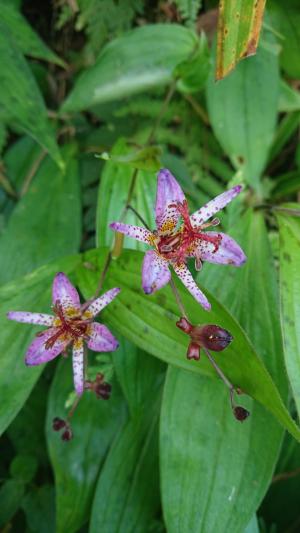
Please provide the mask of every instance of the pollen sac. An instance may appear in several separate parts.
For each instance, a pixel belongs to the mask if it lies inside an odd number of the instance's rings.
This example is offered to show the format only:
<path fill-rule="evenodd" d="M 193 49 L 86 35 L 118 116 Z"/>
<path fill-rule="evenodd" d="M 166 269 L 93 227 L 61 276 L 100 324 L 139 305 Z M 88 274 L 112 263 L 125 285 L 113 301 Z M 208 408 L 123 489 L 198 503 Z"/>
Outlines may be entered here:
<path fill-rule="evenodd" d="M 67 427 L 65 431 L 62 433 L 61 438 L 64 441 L 69 441 L 73 438 L 73 434 L 71 428 L 69 427 Z"/>
<path fill-rule="evenodd" d="M 238 421 L 242 422 L 246 420 L 250 414 L 250 413 L 248 410 L 241 406 L 236 406 L 235 408 L 234 406 L 233 412 L 235 417 Z"/>
<path fill-rule="evenodd" d="M 199 344 L 192 342 L 188 345 L 187 358 L 190 359 L 199 360 L 200 358 L 200 349 Z"/>
<path fill-rule="evenodd" d="M 225 349 L 230 343 L 233 339 L 232 335 L 226 330 L 216 325 L 209 324 L 201 327 L 194 327 L 191 336 L 192 340 L 198 342 L 202 346 L 213 351 L 219 352 Z"/>
<path fill-rule="evenodd" d="M 112 388 L 110 384 L 105 382 L 101 383 L 99 383 L 95 388 L 95 392 L 98 398 L 103 398 L 101 399 L 108 400 L 110 397 Z"/>
<path fill-rule="evenodd" d="M 66 422 L 62 419 L 58 417 L 55 417 L 52 422 L 52 426 L 54 431 L 59 431 L 66 426 Z"/>
<path fill-rule="evenodd" d="M 191 325 L 186 318 L 182 317 L 176 322 L 176 326 L 184 332 L 189 335 L 190 335 L 193 329 L 192 323 Z"/>

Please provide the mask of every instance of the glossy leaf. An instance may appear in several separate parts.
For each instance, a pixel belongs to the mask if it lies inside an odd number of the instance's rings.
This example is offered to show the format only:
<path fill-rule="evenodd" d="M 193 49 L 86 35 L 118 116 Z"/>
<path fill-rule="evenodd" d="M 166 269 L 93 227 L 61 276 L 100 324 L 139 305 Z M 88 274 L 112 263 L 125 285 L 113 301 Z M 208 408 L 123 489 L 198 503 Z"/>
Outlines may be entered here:
<path fill-rule="evenodd" d="M 299 414 L 300 412 L 300 340 L 299 336 L 300 326 L 300 284 L 299 273 L 300 251 L 300 219 L 287 215 L 281 214 L 277 216 L 279 224 L 280 244 L 280 285 L 281 307 L 281 323 L 283 335 L 285 363 L 297 408 Z M 294 207 L 299 209 L 299 204 L 295 204 L 288 207 Z"/>
<path fill-rule="evenodd" d="M 97 218 L 97 246 L 111 245 L 113 241 L 115 234 L 109 227 L 110 222 L 119 220 L 122 213 L 126 206 L 128 194 L 133 177 L 134 170 L 126 165 L 121 165 L 113 160 L 106 163 L 102 173 L 98 193 Z M 150 227 L 154 227 L 153 200 L 155 198 L 156 184 L 156 176 L 151 172 L 139 171 L 137 175 L 135 190 L 131 203 L 132 207 L 142 214 L 146 222 Z M 118 158 L 121 153 L 123 156 L 127 149 L 125 140 L 122 139 L 117 142 L 112 151 L 112 158 Z M 125 238 L 124 243 L 125 247 L 145 250 L 145 245 L 129 238 Z M 131 211 L 127 210 L 125 222 L 127 223 L 140 225 L 141 223 L 136 215 Z"/>
<path fill-rule="evenodd" d="M 45 60 L 63 66 L 64 62 L 42 41 L 37 33 L 33 30 L 31 26 L 18 10 L 10 3 L 4 0 L 0 0 L 1 20 L 8 28 L 14 40 L 21 51 L 26 55 L 32 56 L 32 57 Z"/>
<path fill-rule="evenodd" d="M 38 87 L 31 71 L 18 47 L 15 42 L 13 36 L 2 20 L 0 22 L 0 56 L 5 59 L 5 68 L 1 69 L 0 78 L 0 102 L 1 106 L 11 121 L 15 121 L 17 125 L 34 138 L 49 154 L 59 166 L 63 168 L 63 163 L 55 138 L 54 132 L 47 118 L 46 108 Z M 14 90 L 10 90 L 13 86 Z"/>
<path fill-rule="evenodd" d="M 258 191 L 260 187 L 260 177 L 268 158 L 268 153 L 275 131 L 279 90 L 279 81 L 278 58 L 274 53 L 260 46 L 257 55 L 239 64 L 233 73 L 227 78 L 215 84 L 212 72 L 207 85 L 207 100 L 210 119 L 214 132 L 222 147 L 236 169 L 242 169 L 245 180 Z"/>
<path fill-rule="evenodd" d="M 150 520 L 155 517 L 159 507 L 159 476 L 158 453 L 158 418 L 160 405 L 161 387 L 164 371 L 164 365 L 150 356 L 138 350 L 134 345 L 122 340 L 121 349 L 114 353 L 113 359 L 116 366 L 116 372 L 125 393 L 130 409 L 130 417 L 122 427 L 116 437 L 100 474 L 93 505 L 90 532 L 116 533 L 120 531 L 127 533 L 134 531 L 141 532 L 146 531 Z"/>
<path fill-rule="evenodd" d="M 219 7 L 217 56 L 216 79 L 219 80 L 225 76 L 235 67 L 239 60 L 249 56 L 255 54 L 258 44 L 266 0 L 249 0 L 245 2 L 242 0 L 220 0 Z"/>
<path fill-rule="evenodd" d="M 52 421 L 54 417 L 66 418 L 67 411 L 64 406 L 69 395 L 73 388 L 71 362 L 63 361 L 59 365 L 50 391 L 46 427 L 49 452 L 55 476 L 56 492 L 56 533 L 76 532 L 88 519 L 95 486 L 99 471 L 110 446 L 113 438 L 125 416 L 124 403 L 117 384 L 113 382 L 113 391 L 109 401 L 99 400 L 91 393 L 85 393 L 72 418 L 73 439 L 67 443 L 62 442 L 59 434 L 52 431 Z"/>
<path fill-rule="evenodd" d="M 171 367 L 168 373 L 164 394 L 161 424 L 161 454 L 162 492 L 165 518 L 168 530 L 184 532 L 189 531 L 219 533 L 244 531 L 251 517 L 259 505 L 269 483 L 278 455 L 282 438 L 282 430 L 268 412 L 249 398 L 238 396 L 235 401 L 250 411 L 250 417 L 241 425 L 233 416 L 230 408 L 228 391 L 223 385 L 203 376 L 201 378 Z M 228 272 L 227 284 L 217 266 L 205 265 L 204 270 L 199 276 L 228 306 L 244 327 L 267 365 L 282 394 L 286 399 L 287 391 L 282 362 L 282 355 L 275 273 L 266 231 L 262 217 L 248 213 L 231 232 L 242 244 L 249 259 L 242 270 Z M 259 305 L 261 321 L 257 319 L 257 315 L 249 313 L 249 309 L 255 309 Z M 186 416 L 187 410 L 193 416 Z"/>
<path fill-rule="evenodd" d="M 139 252 L 124 251 L 121 257 L 112 263 L 107 280 L 108 287 L 121 286 L 122 290 L 118 298 L 114 300 L 103 314 L 113 328 L 141 348 L 171 364 L 201 374 L 216 376 L 208 362 L 204 358 L 201 363 L 185 359 L 188 341 L 185 335 L 175 327 L 175 322 L 178 317 L 176 304 L 169 288 L 163 290 L 150 297 L 143 294 L 141 290 L 141 263 L 143 255 Z M 212 305 L 212 311 L 208 314 L 180 287 L 180 294 L 191 318 L 194 323 L 216 323 L 230 331 L 236 340 L 227 349 L 225 358 L 224 354 L 219 355 L 217 359 L 219 365 L 232 382 L 261 403 L 299 440 L 300 431 L 291 419 L 270 376 L 263 365 L 243 331 L 233 318 L 211 295 L 207 295 Z M 91 252 L 84 257 L 84 262 L 96 265 L 96 270 L 87 269 L 83 266 L 78 272 L 79 286 L 86 297 L 90 297 L 93 293 L 99 278 L 99 272 L 107 254 L 104 249 L 101 255 L 99 251 Z"/>
<path fill-rule="evenodd" d="M 100 54 L 94 66 L 84 72 L 77 81 L 73 89 L 62 107 L 62 111 L 77 111 L 89 108 L 94 105 L 118 99 L 144 91 L 157 86 L 168 84 L 172 79 L 173 71 L 177 65 L 188 58 L 193 52 L 197 45 L 197 37 L 191 30 L 175 24 L 155 24 L 133 29 L 125 35 L 109 43 Z"/>
<path fill-rule="evenodd" d="M 300 46 L 300 17 L 299 4 L 298 0 L 287 0 L 283 3 L 279 0 L 270 0 L 268 5 L 271 22 L 275 29 L 280 33 L 282 50 L 280 58 L 281 65 L 289 77 L 296 79 L 299 79 L 300 75 L 300 66 L 299 62 Z"/>
<path fill-rule="evenodd" d="M 51 303 L 51 288 L 54 275 L 61 270 L 68 274 L 73 270 L 80 259 L 75 256 L 58 261 L 42 267 L 24 277 L 13 281 L 1 287 L 0 292 L 1 310 L 0 314 L 2 347 L 0 357 L 1 370 L 0 379 L 0 386 L 2 397 L 2 401 L 0 405 L 0 435 L 5 430 L 21 408 L 29 395 L 42 370 L 43 366 L 29 368 L 25 366 L 24 359 L 26 349 L 34 337 L 38 328 L 10 321 L 6 317 L 6 312 L 13 310 L 23 310 L 49 312 Z"/>
<path fill-rule="evenodd" d="M 77 252 L 81 237 L 81 208 L 78 166 L 75 157 L 76 150 L 73 145 L 67 145 L 63 152 L 66 164 L 66 173 L 65 175 L 49 157 L 43 161 L 33 181 L 29 190 L 18 203 L 11 216 L 5 232 L 0 239 L 0 253 L 1 257 L 0 276 L 0 283 L 5 283 L 21 275 L 25 274 L 50 261 L 65 255 Z"/>

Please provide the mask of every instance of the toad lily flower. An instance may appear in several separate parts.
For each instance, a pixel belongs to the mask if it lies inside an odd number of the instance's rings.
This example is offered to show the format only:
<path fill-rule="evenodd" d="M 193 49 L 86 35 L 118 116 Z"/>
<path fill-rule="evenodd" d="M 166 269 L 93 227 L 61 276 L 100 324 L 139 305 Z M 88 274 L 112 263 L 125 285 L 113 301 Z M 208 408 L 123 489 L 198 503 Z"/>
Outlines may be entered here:
<path fill-rule="evenodd" d="M 113 300 L 121 290 L 117 288 L 113 288 L 98 298 L 91 302 L 88 306 L 80 304 L 79 293 L 62 271 L 55 276 L 52 289 L 53 309 L 55 315 L 17 311 L 12 311 L 7 314 L 7 318 L 20 322 L 48 326 L 48 329 L 39 332 L 27 351 L 25 359 L 25 363 L 30 366 L 48 362 L 66 350 L 69 345 L 73 344 L 73 372 L 75 389 L 78 395 L 83 394 L 85 384 L 84 343 L 85 340 L 89 349 L 99 352 L 115 351 L 118 347 L 118 342 L 105 326 L 93 320 L 97 314 Z"/>
<path fill-rule="evenodd" d="M 167 169 L 162 169 L 158 174 L 158 178 L 156 202 L 156 220 L 157 230 L 153 231 L 136 226 L 115 222 L 111 223 L 110 227 L 114 230 L 153 246 L 155 248 L 146 252 L 144 259 L 142 271 L 142 282 L 144 293 L 150 294 L 163 287 L 170 281 L 171 274 L 168 268 L 171 264 L 175 272 L 196 300 L 208 311 L 211 307 L 206 297 L 198 287 L 186 265 L 186 258 L 194 257 L 197 270 L 200 270 L 203 261 L 220 264 L 240 266 L 245 262 L 246 258 L 244 252 L 234 240 L 224 233 L 212 231 L 204 231 L 209 227 L 218 225 L 219 220 L 215 218 L 210 222 L 206 222 L 223 208 L 241 192 L 242 186 L 236 186 L 214 198 L 193 214 L 189 215 L 187 202 L 183 192 L 176 180 Z"/>

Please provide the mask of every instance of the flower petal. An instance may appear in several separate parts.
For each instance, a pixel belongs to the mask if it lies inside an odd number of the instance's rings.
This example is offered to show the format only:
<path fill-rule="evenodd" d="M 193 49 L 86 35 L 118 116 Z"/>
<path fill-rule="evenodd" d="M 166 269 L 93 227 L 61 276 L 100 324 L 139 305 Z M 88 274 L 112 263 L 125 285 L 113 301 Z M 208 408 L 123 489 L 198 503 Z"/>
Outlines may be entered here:
<path fill-rule="evenodd" d="M 83 394 L 84 388 L 84 350 L 83 339 L 79 338 L 74 342 L 73 347 L 73 358 L 72 356 L 73 371 L 74 387 L 76 392 L 79 396 Z"/>
<path fill-rule="evenodd" d="M 213 244 L 206 241 L 202 241 L 197 248 L 196 252 L 199 254 L 201 260 L 204 260 L 212 263 L 229 265 L 240 266 L 244 264 L 247 259 L 243 251 L 234 239 L 223 233 L 217 232 L 205 232 L 206 235 L 213 237 L 220 235 L 222 238 L 221 242 L 216 252 Z"/>
<path fill-rule="evenodd" d="M 185 196 L 180 186 L 172 174 L 166 169 L 161 169 L 158 174 L 156 204 L 156 224 L 159 231 L 163 233 L 172 231 L 176 226 L 180 217 L 180 213 L 173 207 L 171 209 L 168 205 L 172 204 L 181 203 L 185 200 Z"/>
<path fill-rule="evenodd" d="M 45 345 L 47 340 L 58 332 L 58 328 L 50 328 L 38 334 L 33 341 L 29 347 L 26 353 L 25 362 L 28 366 L 38 365 L 49 361 L 53 359 L 57 356 L 66 348 L 70 341 L 67 339 L 62 340 L 60 337 L 54 343 L 52 347 L 47 349 Z"/>
<path fill-rule="evenodd" d="M 122 233 L 139 241 L 149 244 L 151 243 L 151 239 L 153 234 L 148 229 L 137 226 L 126 224 L 115 222 L 114 222 L 109 225 L 109 227 L 115 231 Z"/>
<path fill-rule="evenodd" d="M 35 324 L 39 325 L 52 326 L 54 321 L 54 317 L 51 315 L 39 313 L 35 313 L 18 311 L 12 311 L 7 313 L 7 318 L 11 320 L 14 320 L 18 322 L 23 323 Z"/>
<path fill-rule="evenodd" d="M 66 275 L 62 271 L 55 276 L 53 283 L 52 292 L 52 298 L 54 306 L 56 302 L 59 301 L 64 309 L 72 308 L 79 313 L 80 309 L 80 300 L 79 295 L 76 289 L 72 284 Z"/>
<path fill-rule="evenodd" d="M 156 291 L 166 285 L 170 281 L 171 275 L 168 264 L 168 261 L 163 258 L 157 254 L 156 250 L 150 250 L 146 252 L 143 263 L 142 272 L 142 283 L 143 289 L 146 294 L 150 294 Z"/>
<path fill-rule="evenodd" d="M 216 213 L 222 209 L 236 197 L 240 193 L 242 189 L 242 185 L 237 185 L 229 190 L 224 192 L 213 199 L 206 204 L 197 211 L 191 215 L 190 219 L 193 226 L 199 226 L 205 222 L 210 218 Z"/>
<path fill-rule="evenodd" d="M 107 352 L 114 351 L 118 348 L 119 344 L 118 342 L 108 329 L 107 327 L 102 324 L 95 322 L 91 324 L 90 336 L 87 345 L 90 349 L 99 352 Z"/>
<path fill-rule="evenodd" d="M 191 274 L 186 265 L 183 263 L 179 265 L 174 264 L 173 267 L 177 275 L 195 299 L 201 304 L 204 309 L 209 310 L 212 308 L 206 297 L 196 284 Z"/>
<path fill-rule="evenodd" d="M 85 313 L 89 314 L 91 314 L 93 318 L 94 317 L 105 307 L 119 294 L 120 290 L 120 288 L 113 288 L 105 293 L 101 296 L 93 301 L 86 310 Z M 85 314 L 83 315 L 85 318 Z"/>

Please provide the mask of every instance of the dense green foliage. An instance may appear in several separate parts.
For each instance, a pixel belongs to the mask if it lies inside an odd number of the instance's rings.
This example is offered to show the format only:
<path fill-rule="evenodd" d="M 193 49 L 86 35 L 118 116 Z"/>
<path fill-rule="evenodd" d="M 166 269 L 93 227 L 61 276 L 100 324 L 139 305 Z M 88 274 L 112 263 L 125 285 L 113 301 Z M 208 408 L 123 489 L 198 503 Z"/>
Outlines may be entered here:
<path fill-rule="evenodd" d="M 70 0 L 39 2 L 35 0 L 0 0 L 0 255 L 1 361 L 0 384 L 0 527 L 4 531 L 34 533 L 278 533 L 299 531 L 300 443 L 300 233 L 299 210 L 300 168 L 299 130 L 300 116 L 300 7 L 296 0 L 268 0 L 256 55 L 241 59 L 256 49 L 260 25 L 253 10 L 258 4 L 262 16 L 264 2 L 248 2 L 244 12 L 242 2 L 221 0 L 222 18 L 217 31 L 216 1 Z M 126 237 L 121 243 L 108 226 L 112 220 L 141 225 L 137 212 L 153 229 L 157 170 L 168 167 L 183 188 L 192 212 L 226 189 L 242 183 L 244 190 L 220 215 L 222 231 L 230 234 L 243 247 L 248 261 L 240 268 L 204 263 L 202 271 L 192 273 L 212 304 L 211 313 L 206 312 L 175 279 L 178 294 L 194 324 L 216 323 L 229 331 L 235 340 L 215 358 L 230 382 L 242 389 L 241 404 L 250 411 L 250 417 L 241 424 L 233 417 L 227 391 L 204 354 L 199 361 L 186 359 L 188 337 L 176 327 L 180 312 L 170 285 L 150 296 L 142 293 L 141 267 L 146 245 Z M 83 301 L 92 298 L 105 271 L 103 290 L 121 286 L 121 293 L 101 314 L 101 319 L 119 340 L 120 348 L 112 353 L 89 353 L 88 380 L 101 371 L 112 386 L 112 397 L 106 402 L 86 390 L 72 417 L 73 440 L 64 443 L 52 428 L 53 417 L 65 417 L 74 400 L 71 361 L 62 357 L 42 366 L 25 367 L 24 355 L 38 328 L 6 320 L 6 313 L 11 310 L 50 312 L 52 279 L 59 270 L 66 273 L 79 290 Z M 113 260 L 105 267 L 109 251 L 113 249 Z M 133 210 L 125 210 L 129 199 Z"/>

